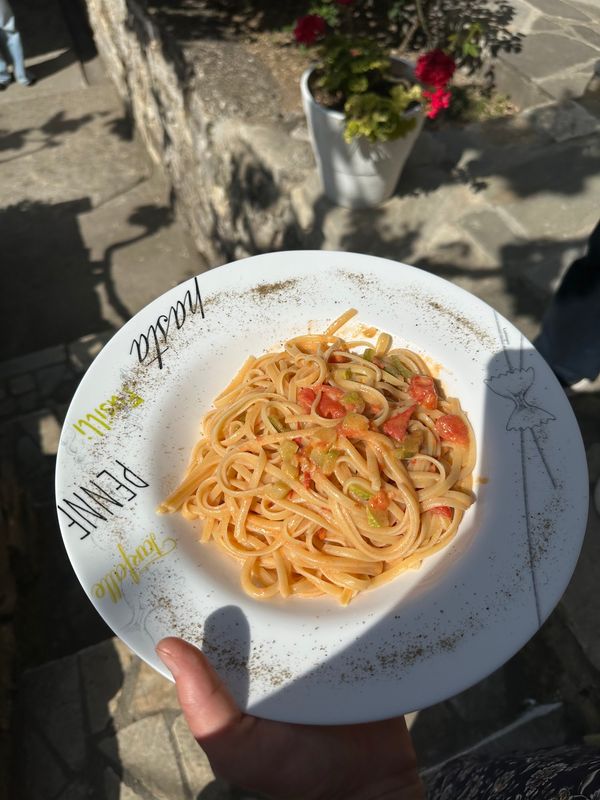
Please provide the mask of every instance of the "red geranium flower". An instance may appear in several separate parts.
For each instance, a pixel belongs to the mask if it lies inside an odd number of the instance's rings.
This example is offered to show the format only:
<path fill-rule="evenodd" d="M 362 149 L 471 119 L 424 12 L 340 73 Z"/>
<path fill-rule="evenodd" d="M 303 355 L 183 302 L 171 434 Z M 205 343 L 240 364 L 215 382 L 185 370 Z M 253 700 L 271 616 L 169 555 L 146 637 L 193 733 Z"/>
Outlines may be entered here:
<path fill-rule="evenodd" d="M 314 14 L 310 14 L 298 18 L 294 31 L 294 35 L 297 42 L 306 45 L 312 44 L 321 36 L 326 32 L 326 22 L 324 18 L 319 15 Z"/>
<path fill-rule="evenodd" d="M 415 70 L 416 76 L 422 83 L 439 88 L 445 86 L 453 76 L 456 66 L 453 58 L 439 49 L 435 49 L 419 57 Z"/>
<path fill-rule="evenodd" d="M 442 87 L 441 87 L 432 92 L 425 90 L 423 91 L 423 95 L 429 102 L 429 109 L 426 116 L 432 119 L 436 117 L 441 110 L 449 107 L 451 98 L 451 92 Z"/>

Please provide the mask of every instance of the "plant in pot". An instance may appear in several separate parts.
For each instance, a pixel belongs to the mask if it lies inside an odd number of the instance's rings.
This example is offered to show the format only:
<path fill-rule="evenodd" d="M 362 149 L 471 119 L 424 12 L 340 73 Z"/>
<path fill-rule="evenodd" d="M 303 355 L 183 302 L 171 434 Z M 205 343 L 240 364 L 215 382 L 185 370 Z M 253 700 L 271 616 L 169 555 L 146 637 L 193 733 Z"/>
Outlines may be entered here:
<path fill-rule="evenodd" d="M 298 19 L 294 32 L 296 40 L 303 45 L 315 47 L 319 62 L 304 73 L 301 83 L 303 106 L 306 114 L 311 142 L 325 193 L 336 204 L 352 208 L 376 206 L 392 195 L 404 165 L 427 116 L 433 118 L 450 103 L 449 82 L 455 70 L 454 59 L 438 48 L 420 56 L 415 70 L 408 62 L 390 55 L 373 37 L 357 35 L 343 28 L 340 11 L 348 11 L 352 1 L 335 0 L 320 6 L 321 14 L 312 13 Z"/>

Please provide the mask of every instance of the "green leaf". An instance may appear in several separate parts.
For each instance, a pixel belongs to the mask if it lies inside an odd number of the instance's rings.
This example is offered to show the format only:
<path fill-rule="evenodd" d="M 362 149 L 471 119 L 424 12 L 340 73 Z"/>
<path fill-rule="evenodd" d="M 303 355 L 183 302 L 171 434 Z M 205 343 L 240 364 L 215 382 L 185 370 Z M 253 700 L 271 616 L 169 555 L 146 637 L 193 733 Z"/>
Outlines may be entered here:
<path fill-rule="evenodd" d="M 345 140 L 350 141 L 354 138 L 363 137 L 372 142 L 393 140 L 403 136 L 415 127 L 416 121 L 415 117 L 406 118 L 404 112 L 409 104 L 420 99 L 422 89 L 418 86 L 414 86 L 407 89 L 402 86 L 396 86 L 387 98 L 372 92 L 352 95 L 344 106 L 346 117 Z"/>
<path fill-rule="evenodd" d="M 360 37 L 350 37 L 334 34 L 326 38 L 318 48 L 322 63 L 322 84 L 324 88 L 347 99 L 354 94 L 361 94 L 372 90 L 381 82 L 385 72 L 389 67 L 390 62 L 381 46 L 371 39 Z"/>
<path fill-rule="evenodd" d="M 356 76 L 348 81 L 347 86 L 349 91 L 353 93 L 362 93 L 367 91 L 369 87 L 368 79 L 363 76 Z"/>
<path fill-rule="evenodd" d="M 319 3 L 314 5 L 310 6 L 308 13 L 311 14 L 315 14 L 321 16 L 327 23 L 330 27 L 335 28 L 339 23 L 339 8 L 336 4 L 323 3 Z"/>

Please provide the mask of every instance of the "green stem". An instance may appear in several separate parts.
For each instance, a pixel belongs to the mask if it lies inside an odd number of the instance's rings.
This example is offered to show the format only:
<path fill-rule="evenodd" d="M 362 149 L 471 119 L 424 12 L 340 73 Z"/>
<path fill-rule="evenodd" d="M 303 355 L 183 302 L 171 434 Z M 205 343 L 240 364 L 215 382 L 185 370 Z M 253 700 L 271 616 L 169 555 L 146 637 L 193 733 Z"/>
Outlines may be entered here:
<path fill-rule="evenodd" d="M 416 31 L 419 24 L 419 20 L 414 20 L 407 33 L 403 39 L 400 45 L 400 51 L 403 52 L 408 48 L 411 41 Z"/>
<path fill-rule="evenodd" d="M 431 36 L 425 14 L 423 5 L 422 0 L 415 0 L 416 9 L 419 22 L 422 28 L 426 38 L 428 48 L 431 47 Z"/>

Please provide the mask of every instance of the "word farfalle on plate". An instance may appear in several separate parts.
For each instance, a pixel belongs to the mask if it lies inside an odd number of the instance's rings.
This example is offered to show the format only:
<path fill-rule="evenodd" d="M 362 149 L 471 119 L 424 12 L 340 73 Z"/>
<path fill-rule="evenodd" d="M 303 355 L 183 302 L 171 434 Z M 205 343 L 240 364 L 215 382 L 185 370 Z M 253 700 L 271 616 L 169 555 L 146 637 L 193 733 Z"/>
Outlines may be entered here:
<path fill-rule="evenodd" d="M 155 532 L 151 534 L 131 552 L 120 544 L 115 547 L 121 559 L 116 566 L 99 581 L 92 586 L 92 591 L 96 598 L 101 599 L 108 595 L 113 603 L 117 603 L 123 596 L 122 585 L 129 577 L 134 584 L 140 583 L 141 574 L 151 566 L 171 553 L 177 547 L 177 541 L 171 537 L 165 537 L 158 543 Z"/>

